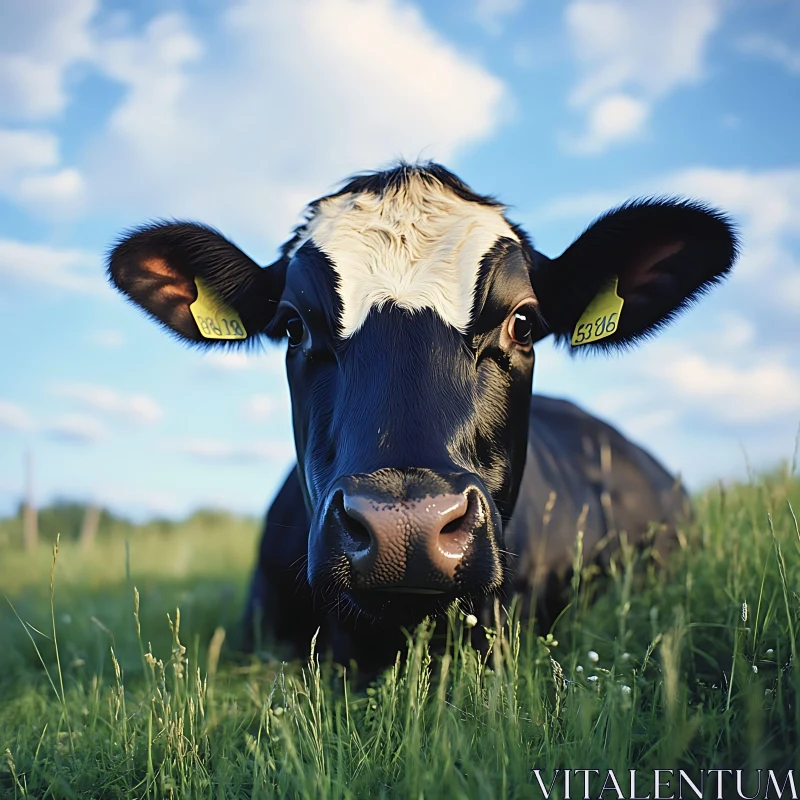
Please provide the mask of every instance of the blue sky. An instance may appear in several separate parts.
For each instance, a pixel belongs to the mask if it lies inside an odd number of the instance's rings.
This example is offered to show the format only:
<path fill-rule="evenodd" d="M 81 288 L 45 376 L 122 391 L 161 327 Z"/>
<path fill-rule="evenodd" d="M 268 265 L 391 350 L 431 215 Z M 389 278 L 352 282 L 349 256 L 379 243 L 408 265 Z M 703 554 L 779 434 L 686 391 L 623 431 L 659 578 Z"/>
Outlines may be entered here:
<path fill-rule="evenodd" d="M 800 153 L 800 4 L 791 0 L 635 0 L 436 0 L 226 0 L 107 2 L 99 0 L 31 0 L 0 5 L 0 370 L 0 514 L 12 511 L 22 494 L 25 452 L 34 454 L 36 498 L 88 498 L 137 517 L 181 514 L 202 504 L 261 514 L 292 459 L 291 427 L 280 348 L 266 345 L 260 353 L 204 354 L 180 346 L 104 285 L 103 254 L 121 230 L 155 217 L 197 218 L 218 227 L 261 263 L 270 263 L 307 201 L 336 187 L 350 172 L 385 166 L 396 157 L 439 159 L 480 192 L 497 194 L 544 252 L 557 256 L 595 215 L 633 195 L 680 194 L 705 199 L 729 211 L 740 225 L 745 247 L 733 278 L 659 337 L 620 357 L 572 358 L 544 343 L 537 348 L 536 390 L 574 399 L 644 444 L 694 488 L 791 458 L 800 419 Z"/>

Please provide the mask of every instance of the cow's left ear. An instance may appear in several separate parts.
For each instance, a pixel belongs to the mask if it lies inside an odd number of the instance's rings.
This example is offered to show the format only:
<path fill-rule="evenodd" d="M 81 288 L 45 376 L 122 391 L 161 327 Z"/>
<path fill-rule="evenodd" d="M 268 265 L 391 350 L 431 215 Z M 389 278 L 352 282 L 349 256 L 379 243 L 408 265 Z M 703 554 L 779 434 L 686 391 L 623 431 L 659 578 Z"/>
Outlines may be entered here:
<path fill-rule="evenodd" d="M 570 342 L 590 304 L 618 280 L 617 293 L 623 304 L 612 334 L 594 340 L 575 348 L 604 348 L 629 345 L 662 327 L 684 308 L 723 279 L 730 270 L 737 255 L 737 238 L 731 222 L 721 213 L 696 202 L 647 199 L 632 201 L 599 217 L 559 258 L 550 259 L 536 252 L 531 272 L 531 282 L 548 329 L 561 342 Z"/>
<path fill-rule="evenodd" d="M 217 231 L 207 226 L 191 222 L 166 222 L 147 225 L 126 234 L 112 250 L 108 259 L 108 275 L 113 285 L 152 317 L 183 340 L 207 346 L 249 340 L 263 332 L 273 317 L 284 286 L 286 268 L 285 257 L 268 268 L 263 268 Z"/>

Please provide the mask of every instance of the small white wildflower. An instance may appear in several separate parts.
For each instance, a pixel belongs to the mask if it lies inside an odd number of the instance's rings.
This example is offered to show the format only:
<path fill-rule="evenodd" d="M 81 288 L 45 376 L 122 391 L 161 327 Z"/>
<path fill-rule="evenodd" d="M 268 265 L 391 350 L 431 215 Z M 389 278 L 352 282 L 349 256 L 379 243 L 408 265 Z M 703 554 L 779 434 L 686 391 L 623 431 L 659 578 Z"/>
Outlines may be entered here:
<path fill-rule="evenodd" d="M 599 656 L 597 652 L 593 650 L 588 651 L 588 657 L 591 662 L 596 663 L 599 661 Z"/>
<path fill-rule="evenodd" d="M 754 673 L 758 673 L 758 669 L 757 665 L 753 664 L 752 667 L 752 669 Z"/>
<path fill-rule="evenodd" d="M 478 623 L 478 618 L 473 614 L 468 614 L 465 618 L 465 623 L 468 628 L 474 628 Z"/>
<path fill-rule="evenodd" d="M 630 660 L 630 654 L 627 652 L 623 652 L 621 656 L 621 661 L 626 662 Z"/>
<path fill-rule="evenodd" d="M 632 690 L 630 686 L 622 684 L 620 688 L 621 688 L 621 692 L 626 695 L 630 695 Z"/>
<path fill-rule="evenodd" d="M 744 624 L 747 621 L 748 613 L 748 607 L 746 602 L 742 602 L 741 613 L 741 619 Z"/>
<path fill-rule="evenodd" d="M 587 680 L 592 682 L 596 682 L 598 680 L 598 676 L 594 675 L 592 675 L 587 677 Z"/>
<path fill-rule="evenodd" d="M 576 672 L 581 673 L 585 670 L 584 669 L 582 665 L 578 665 L 576 668 Z"/>
<path fill-rule="evenodd" d="M 774 652 L 773 648 L 770 648 L 766 650 L 766 655 L 770 656 L 774 654 Z"/>

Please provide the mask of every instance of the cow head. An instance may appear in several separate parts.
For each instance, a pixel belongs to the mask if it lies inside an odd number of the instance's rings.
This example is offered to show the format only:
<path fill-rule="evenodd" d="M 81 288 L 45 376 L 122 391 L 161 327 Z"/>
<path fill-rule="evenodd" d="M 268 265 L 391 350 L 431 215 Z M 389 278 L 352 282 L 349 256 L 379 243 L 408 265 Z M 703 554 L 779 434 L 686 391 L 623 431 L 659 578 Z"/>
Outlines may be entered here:
<path fill-rule="evenodd" d="M 539 254 L 493 199 L 477 195 L 442 166 L 405 166 L 356 178 L 338 192 L 309 204 L 306 218 L 275 263 L 264 269 L 213 229 L 190 223 L 157 223 L 132 232 L 115 247 L 108 262 L 111 280 L 121 291 L 182 339 L 208 347 L 222 344 L 203 335 L 190 311 L 200 278 L 209 293 L 238 313 L 248 336 L 285 340 L 298 468 L 312 525 L 308 545 L 308 579 L 315 590 L 342 597 L 374 617 L 407 621 L 444 608 L 454 597 L 477 597 L 498 589 L 503 578 L 503 527 L 513 511 L 525 462 L 535 342 L 550 334 L 567 343 L 587 306 L 615 277 L 624 306 L 612 334 L 584 346 L 587 350 L 623 347 L 655 331 L 729 272 L 737 245 L 724 216 L 695 202 L 658 200 L 633 201 L 597 219 L 558 259 Z"/>

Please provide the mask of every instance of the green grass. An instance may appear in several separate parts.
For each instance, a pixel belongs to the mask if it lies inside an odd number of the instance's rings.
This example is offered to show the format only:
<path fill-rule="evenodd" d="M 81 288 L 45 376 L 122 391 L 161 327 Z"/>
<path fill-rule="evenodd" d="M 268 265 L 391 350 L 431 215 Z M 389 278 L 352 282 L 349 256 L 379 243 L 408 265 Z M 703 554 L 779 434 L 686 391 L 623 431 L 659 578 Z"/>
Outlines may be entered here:
<path fill-rule="evenodd" d="M 127 540 L 105 536 L 87 553 L 74 542 L 62 542 L 51 576 L 52 553 L 45 546 L 31 557 L 6 546 L 0 550 L 0 586 L 9 599 L 0 610 L 0 797 L 337 797 L 540 797 L 530 772 L 536 766 L 548 780 L 554 768 L 631 769 L 796 768 L 800 719 L 796 653 L 800 620 L 800 538 L 791 508 L 800 508 L 800 484 L 784 471 L 723 492 L 714 488 L 696 499 L 697 519 L 666 572 L 622 558 L 601 588 L 586 569 L 574 584 L 574 602 L 549 637 L 505 622 L 485 632 L 491 646 L 486 657 L 465 644 L 465 620 L 453 610 L 445 653 L 430 653 L 431 629 L 425 625 L 409 639 L 408 653 L 369 688 L 358 687 L 344 670 L 315 655 L 305 664 L 241 657 L 231 647 L 256 546 L 257 524 L 228 520 L 224 527 L 192 521 L 167 533 L 137 529 Z"/>

